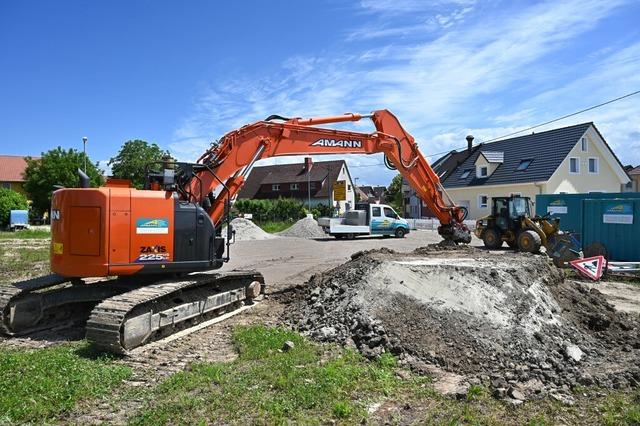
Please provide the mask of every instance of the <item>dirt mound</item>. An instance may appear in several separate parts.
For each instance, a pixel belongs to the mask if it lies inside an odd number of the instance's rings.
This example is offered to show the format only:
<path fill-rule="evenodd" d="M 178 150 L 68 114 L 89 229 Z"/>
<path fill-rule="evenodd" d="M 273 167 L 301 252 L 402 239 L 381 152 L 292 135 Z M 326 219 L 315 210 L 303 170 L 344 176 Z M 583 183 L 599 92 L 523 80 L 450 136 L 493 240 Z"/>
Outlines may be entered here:
<path fill-rule="evenodd" d="M 313 217 L 306 217 L 301 219 L 294 224 L 289 228 L 285 230 L 278 233 L 279 236 L 289 237 L 304 238 L 312 239 L 315 238 L 322 238 L 327 236 L 317 222 Z"/>
<path fill-rule="evenodd" d="M 415 369 L 428 371 L 432 366 L 466 376 L 467 384 L 481 382 L 493 388 L 498 396 L 504 396 L 516 387 L 526 394 L 567 391 L 578 384 L 611 387 L 637 386 L 640 381 L 640 342 L 638 318 L 614 310 L 597 291 L 585 289 L 565 282 L 562 274 L 543 257 L 510 252 L 492 253 L 467 248 L 436 251 L 432 248 L 421 248 L 415 253 L 363 252 L 347 263 L 309 281 L 309 285 L 291 303 L 288 319 L 293 326 L 319 340 L 355 345 L 364 355 L 374 357 L 385 351 L 391 351 Z"/>
<path fill-rule="evenodd" d="M 236 218 L 231 221 L 232 226 L 235 231 L 235 237 L 237 241 L 264 240 L 268 239 L 277 238 L 277 237 L 264 231 L 258 226 L 250 220 L 242 218 Z"/>

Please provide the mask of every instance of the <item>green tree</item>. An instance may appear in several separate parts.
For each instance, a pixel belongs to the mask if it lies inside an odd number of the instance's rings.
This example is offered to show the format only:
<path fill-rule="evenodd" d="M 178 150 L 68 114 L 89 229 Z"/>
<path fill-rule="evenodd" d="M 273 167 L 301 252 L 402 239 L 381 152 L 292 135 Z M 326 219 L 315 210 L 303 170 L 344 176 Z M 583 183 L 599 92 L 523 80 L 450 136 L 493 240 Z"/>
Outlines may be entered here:
<path fill-rule="evenodd" d="M 28 210 L 28 202 L 25 196 L 10 189 L 0 188 L 0 226 L 5 227 L 9 222 L 11 210 Z"/>
<path fill-rule="evenodd" d="M 168 151 L 164 151 L 155 143 L 149 143 L 143 140 L 136 139 L 125 142 L 116 156 L 110 159 L 108 164 L 111 166 L 112 175 L 117 178 L 126 179 L 130 180 L 135 188 L 142 189 L 145 179 L 145 168 L 151 163 L 160 161 L 167 157 L 172 159 Z"/>
<path fill-rule="evenodd" d="M 400 212 L 402 208 L 402 176 L 398 173 L 392 180 L 387 189 L 385 196 L 386 201 L 397 211 Z"/>
<path fill-rule="evenodd" d="M 25 180 L 24 187 L 32 201 L 32 207 L 37 215 L 41 215 L 50 208 L 51 196 L 55 185 L 66 187 L 78 187 L 79 181 L 77 169 L 83 169 L 85 157 L 83 153 L 73 149 L 66 150 L 58 147 L 43 154 L 40 159 L 27 158 L 27 167 L 24 174 Z M 91 186 L 99 186 L 103 181 L 101 170 L 87 158 L 87 174 L 90 179 Z"/>

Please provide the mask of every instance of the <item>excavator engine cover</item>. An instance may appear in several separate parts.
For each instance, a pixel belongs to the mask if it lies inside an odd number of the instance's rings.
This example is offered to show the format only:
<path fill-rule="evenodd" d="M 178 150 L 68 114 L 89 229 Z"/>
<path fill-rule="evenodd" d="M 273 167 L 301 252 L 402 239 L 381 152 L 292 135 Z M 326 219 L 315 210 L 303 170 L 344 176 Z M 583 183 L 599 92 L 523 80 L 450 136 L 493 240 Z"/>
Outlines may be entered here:
<path fill-rule="evenodd" d="M 224 250 L 224 239 L 219 235 L 207 213 L 198 205 L 179 200 L 172 192 L 140 190 L 129 188 L 107 186 L 99 188 L 66 188 L 55 191 L 52 198 L 51 228 L 52 232 L 51 267 L 52 271 L 62 276 L 83 277 L 109 276 L 113 275 L 152 274 L 215 269 L 221 267 Z"/>

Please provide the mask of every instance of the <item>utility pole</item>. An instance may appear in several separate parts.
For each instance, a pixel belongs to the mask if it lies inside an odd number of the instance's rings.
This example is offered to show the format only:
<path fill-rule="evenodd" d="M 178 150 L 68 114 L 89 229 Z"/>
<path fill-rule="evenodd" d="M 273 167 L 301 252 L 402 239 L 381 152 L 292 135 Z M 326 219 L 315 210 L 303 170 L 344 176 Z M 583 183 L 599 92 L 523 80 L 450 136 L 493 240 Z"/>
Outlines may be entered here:
<path fill-rule="evenodd" d="M 312 165 L 312 162 L 311 157 L 307 157 L 306 159 L 305 157 L 305 165 L 307 169 L 307 179 L 308 199 L 308 208 L 310 212 L 311 210 L 311 198 L 310 177 L 310 173 Z"/>
<path fill-rule="evenodd" d="M 84 171 L 86 175 L 86 173 L 86 152 L 86 144 L 88 139 L 86 136 L 82 138 L 83 142 L 83 147 L 84 165 Z"/>

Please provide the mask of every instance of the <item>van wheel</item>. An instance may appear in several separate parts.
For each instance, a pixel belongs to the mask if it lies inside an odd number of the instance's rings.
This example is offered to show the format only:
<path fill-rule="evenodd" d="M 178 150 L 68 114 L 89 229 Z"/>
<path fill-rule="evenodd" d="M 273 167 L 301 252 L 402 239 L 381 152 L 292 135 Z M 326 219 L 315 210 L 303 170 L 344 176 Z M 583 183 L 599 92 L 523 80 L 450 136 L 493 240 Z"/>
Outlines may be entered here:
<path fill-rule="evenodd" d="M 532 253 L 537 253 L 541 246 L 541 239 L 539 235 L 535 231 L 531 230 L 525 230 L 519 234 L 518 239 L 518 246 L 521 251 Z"/>
<path fill-rule="evenodd" d="M 355 238 L 355 234 L 351 233 L 347 233 L 349 234 L 346 234 L 346 239 L 351 240 L 353 240 Z"/>
<path fill-rule="evenodd" d="M 398 238 L 404 238 L 406 232 L 404 228 L 397 228 L 395 231 L 395 237 Z"/>
<path fill-rule="evenodd" d="M 494 229 L 486 229 L 483 234 L 483 241 L 486 248 L 491 249 L 497 249 L 503 246 L 503 242 L 498 232 Z"/>

